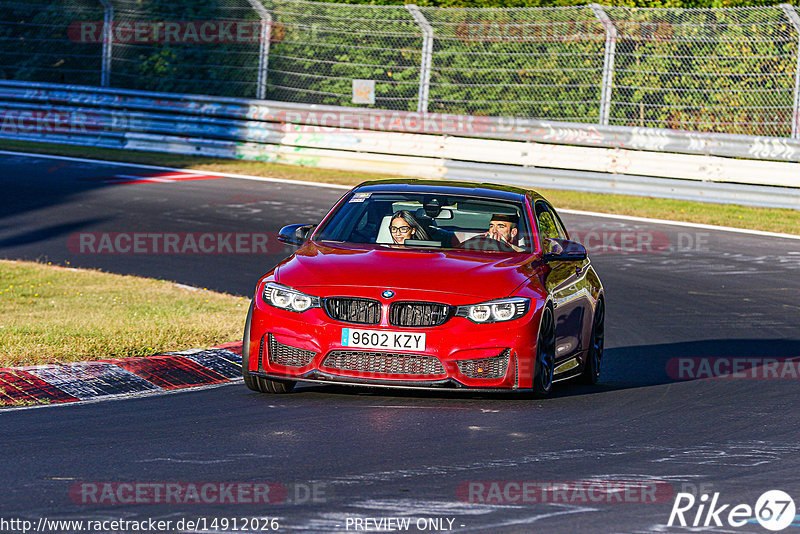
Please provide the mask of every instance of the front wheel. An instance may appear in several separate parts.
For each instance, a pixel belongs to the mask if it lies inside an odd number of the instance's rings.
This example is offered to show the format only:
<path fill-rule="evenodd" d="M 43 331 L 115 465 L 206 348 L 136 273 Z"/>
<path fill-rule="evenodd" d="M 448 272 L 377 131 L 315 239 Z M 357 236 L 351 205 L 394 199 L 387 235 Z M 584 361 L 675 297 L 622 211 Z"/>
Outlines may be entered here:
<path fill-rule="evenodd" d="M 251 390 L 263 393 L 284 394 L 292 391 L 296 383 L 293 381 L 273 380 L 253 375 L 249 372 L 249 364 L 250 330 L 254 303 L 251 301 L 250 307 L 248 313 L 243 337 L 242 356 L 242 374 L 245 385 Z"/>
<path fill-rule="evenodd" d="M 602 362 L 604 346 L 604 305 L 603 300 L 598 300 L 593 320 L 589 351 L 588 350 L 587 357 L 581 377 L 581 382 L 591 385 L 598 383 Z"/>
<path fill-rule="evenodd" d="M 542 312 L 542 317 L 539 329 L 536 352 L 536 372 L 533 383 L 533 392 L 535 397 L 542 398 L 548 396 L 551 391 L 553 382 L 555 355 L 555 326 L 553 318 L 553 313 L 550 308 L 545 307 Z"/>

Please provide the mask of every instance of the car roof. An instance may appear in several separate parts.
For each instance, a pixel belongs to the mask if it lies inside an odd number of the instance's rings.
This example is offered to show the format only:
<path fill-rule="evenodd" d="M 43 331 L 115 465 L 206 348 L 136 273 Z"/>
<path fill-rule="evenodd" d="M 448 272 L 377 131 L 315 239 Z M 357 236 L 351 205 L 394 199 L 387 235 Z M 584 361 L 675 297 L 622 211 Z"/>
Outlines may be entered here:
<path fill-rule="evenodd" d="M 497 184 L 439 180 L 407 179 L 388 179 L 363 182 L 355 188 L 360 192 L 403 192 L 436 193 L 446 195 L 472 195 L 481 197 L 514 201 L 522 201 L 525 196 L 529 195 L 533 201 L 544 197 L 534 191 L 512 186 Z"/>

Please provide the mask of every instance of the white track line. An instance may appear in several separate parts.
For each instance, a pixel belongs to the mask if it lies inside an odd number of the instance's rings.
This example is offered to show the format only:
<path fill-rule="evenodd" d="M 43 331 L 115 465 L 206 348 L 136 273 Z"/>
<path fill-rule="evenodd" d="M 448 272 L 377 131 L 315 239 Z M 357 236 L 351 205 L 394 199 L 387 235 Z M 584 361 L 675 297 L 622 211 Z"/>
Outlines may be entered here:
<path fill-rule="evenodd" d="M 199 173 L 207 175 L 266 182 L 297 184 L 311 186 L 350 190 L 352 186 L 266 177 L 180 168 L 110 161 L 93 159 L 0 150 L 0 155 L 7 155 L 61 160 L 104 165 L 125 166 L 144 169 L 161 170 L 188 173 Z M 558 209 L 559 212 L 581 215 L 656 224 L 661 224 L 708 230 L 731 232 L 768 237 L 800 240 L 800 235 L 796 235 L 764 231 L 677 221 L 594 212 L 566 209 Z"/>
<path fill-rule="evenodd" d="M 719 231 L 733 232 L 761 236 L 782 238 L 800 240 L 800 235 L 789 234 L 747 229 L 687 222 L 658 219 L 612 214 L 585 211 L 568 209 L 557 209 L 558 212 L 589 216 L 640 222 L 653 223 Z"/>

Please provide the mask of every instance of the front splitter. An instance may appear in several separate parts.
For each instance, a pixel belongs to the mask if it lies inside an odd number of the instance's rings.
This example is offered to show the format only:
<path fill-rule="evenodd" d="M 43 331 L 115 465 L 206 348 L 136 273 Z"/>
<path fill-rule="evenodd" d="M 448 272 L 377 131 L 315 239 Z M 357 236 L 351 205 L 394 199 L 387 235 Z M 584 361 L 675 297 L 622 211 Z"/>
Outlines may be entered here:
<path fill-rule="evenodd" d="M 388 389 L 463 392 L 492 393 L 527 392 L 532 392 L 532 389 L 512 388 L 478 388 L 465 385 L 453 379 L 449 379 L 434 381 L 417 381 L 413 382 L 401 381 L 389 381 L 374 379 L 366 379 L 343 377 L 318 371 L 312 371 L 301 376 L 292 376 L 250 371 L 252 375 L 274 380 L 285 380 L 318 384 L 372 387 Z"/>

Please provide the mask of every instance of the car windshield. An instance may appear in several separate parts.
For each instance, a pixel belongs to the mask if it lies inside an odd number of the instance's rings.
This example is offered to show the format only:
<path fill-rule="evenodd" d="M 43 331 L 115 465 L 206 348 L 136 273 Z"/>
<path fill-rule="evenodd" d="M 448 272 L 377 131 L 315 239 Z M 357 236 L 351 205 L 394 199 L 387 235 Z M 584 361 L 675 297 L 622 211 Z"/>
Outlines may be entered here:
<path fill-rule="evenodd" d="M 424 248 L 480 250 L 490 252 L 530 252 L 532 242 L 528 224 L 522 204 L 490 198 L 422 193 L 355 192 L 350 195 L 313 238 L 320 241 L 373 244 L 395 248 Z"/>

